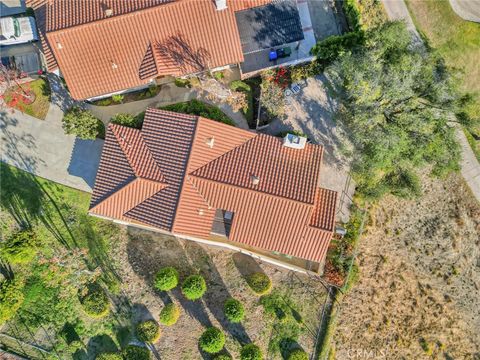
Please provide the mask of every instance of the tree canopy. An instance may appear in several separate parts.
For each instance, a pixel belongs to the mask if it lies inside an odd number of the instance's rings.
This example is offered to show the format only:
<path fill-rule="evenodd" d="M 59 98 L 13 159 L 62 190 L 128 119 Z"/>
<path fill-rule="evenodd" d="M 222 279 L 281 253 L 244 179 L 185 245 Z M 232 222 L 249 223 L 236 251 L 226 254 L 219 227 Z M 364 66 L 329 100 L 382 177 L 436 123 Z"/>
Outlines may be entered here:
<path fill-rule="evenodd" d="M 366 198 L 377 198 L 387 193 L 405 197 L 415 196 L 420 193 L 419 169 L 427 166 L 432 174 L 441 176 L 458 169 L 459 149 L 452 124 L 457 119 L 452 115 L 459 112 L 466 98 L 459 97 L 455 80 L 449 73 L 442 59 L 433 52 L 412 43 L 410 34 L 402 22 L 391 22 L 365 33 L 365 44 L 338 55 L 338 59 L 326 69 L 326 74 L 330 82 L 329 90 L 338 101 L 337 123 L 353 146 L 352 169 L 359 190 Z"/>

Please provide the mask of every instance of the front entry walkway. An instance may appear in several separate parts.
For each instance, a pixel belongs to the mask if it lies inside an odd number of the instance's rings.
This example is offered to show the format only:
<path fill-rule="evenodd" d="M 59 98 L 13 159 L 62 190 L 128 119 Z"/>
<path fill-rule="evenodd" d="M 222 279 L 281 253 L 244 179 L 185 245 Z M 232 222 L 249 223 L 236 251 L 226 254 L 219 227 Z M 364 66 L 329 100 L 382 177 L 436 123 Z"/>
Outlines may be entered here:
<path fill-rule="evenodd" d="M 8 108 L 1 108 L 0 113 L 0 126 L 1 136 L 0 141 L 1 161 L 36 175 L 73 188 L 88 192 L 92 191 L 103 144 L 103 140 L 82 140 L 72 136 L 65 135 L 62 126 L 63 111 L 73 104 L 63 86 L 55 75 L 48 75 L 52 90 L 52 102 L 45 120 L 41 120 Z"/>

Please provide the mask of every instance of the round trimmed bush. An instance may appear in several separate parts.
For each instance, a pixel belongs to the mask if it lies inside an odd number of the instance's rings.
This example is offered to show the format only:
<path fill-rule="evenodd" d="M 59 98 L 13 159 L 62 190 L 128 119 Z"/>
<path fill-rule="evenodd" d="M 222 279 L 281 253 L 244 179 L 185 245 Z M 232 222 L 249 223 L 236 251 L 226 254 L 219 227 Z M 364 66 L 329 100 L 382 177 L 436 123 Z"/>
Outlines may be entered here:
<path fill-rule="evenodd" d="M 107 353 L 102 353 L 96 356 L 95 360 L 123 360 L 121 353 L 115 352 L 109 352 Z"/>
<path fill-rule="evenodd" d="M 241 322 L 243 319 L 245 314 L 244 307 L 240 301 L 233 298 L 231 298 L 226 301 L 224 305 L 224 312 L 226 317 L 230 322 L 235 323 Z"/>
<path fill-rule="evenodd" d="M 158 271 L 155 278 L 155 288 L 162 291 L 168 291 L 174 288 L 178 285 L 179 277 L 178 271 L 172 267 L 166 267 Z"/>
<path fill-rule="evenodd" d="M 225 343 L 225 336 L 223 332 L 219 329 L 214 327 L 210 327 L 202 334 L 199 340 L 200 348 L 204 351 L 208 353 L 216 353 L 220 352 L 223 348 Z"/>
<path fill-rule="evenodd" d="M 159 318 L 159 322 L 164 325 L 169 326 L 174 325 L 178 320 L 180 316 L 180 310 L 179 306 L 173 303 L 169 303 L 171 304 L 168 304 L 161 310 Z"/>
<path fill-rule="evenodd" d="M 205 280 L 201 275 L 191 275 L 185 279 L 182 285 L 182 292 L 185 297 L 189 300 L 196 300 L 202 297 L 206 291 L 207 288 Z"/>
<path fill-rule="evenodd" d="M 93 288 L 95 289 L 90 289 L 88 293 L 80 301 L 83 309 L 86 314 L 91 317 L 95 318 L 99 318 L 104 316 L 108 314 L 110 305 L 108 298 L 104 291 L 98 287 Z"/>
<path fill-rule="evenodd" d="M 220 355 L 216 355 L 213 359 L 214 360 L 232 360 L 232 357 L 230 355 L 224 354 L 218 354 Z"/>
<path fill-rule="evenodd" d="M 123 354 L 123 358 L 126 360 L 151 360 L 152 358 L 151 351 L 147 348 L 133 345 L 129 345 L 124 349 Z"/>
<path fill-rule="evenodd" d="M 288 360 L 309 360 L 309 358 L 307 354 L 304 350 L 300 349 L 295 349 L 290 354 L 289 353 Z"/>
<path fill-rule="evenodd" d="M 240 357 L 241 360 L 263 360 L 263 356 L 262 352 L 258 346 L 252 343 L 246 345 L 242 347 Z"/>
<path fill-rule="evenodd" d="M 247 282 L 249 286 L 255 293 L 259 295 L 263 295 L 267 293 L 271 290 L 272 284 L 270 279 L 266 274 L 259 272 L 251 274 L 247 278 Z"/>
<path fill-rule="evenodd" d="M 138 323 L 136 327 L 136 333 L 138 340 L 145 342 L 153 343 L 157 341 L 158 340 L 160 336 L 160 332 L 159 325 L 153 320 L 146 320 L 146 321 Z"/>

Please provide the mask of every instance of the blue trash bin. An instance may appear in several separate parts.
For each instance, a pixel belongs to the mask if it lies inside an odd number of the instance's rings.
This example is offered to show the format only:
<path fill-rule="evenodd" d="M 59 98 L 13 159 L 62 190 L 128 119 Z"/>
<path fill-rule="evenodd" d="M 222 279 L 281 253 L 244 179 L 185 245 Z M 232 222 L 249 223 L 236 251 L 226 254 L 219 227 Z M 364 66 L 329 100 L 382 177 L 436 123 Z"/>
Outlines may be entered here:
<path fill-rule="evenodd" d="M 277 60 L 278 56 L 276 51 L 275 50 L 271 50 L 269 53 L 269 61 L 272 61 Z"/>

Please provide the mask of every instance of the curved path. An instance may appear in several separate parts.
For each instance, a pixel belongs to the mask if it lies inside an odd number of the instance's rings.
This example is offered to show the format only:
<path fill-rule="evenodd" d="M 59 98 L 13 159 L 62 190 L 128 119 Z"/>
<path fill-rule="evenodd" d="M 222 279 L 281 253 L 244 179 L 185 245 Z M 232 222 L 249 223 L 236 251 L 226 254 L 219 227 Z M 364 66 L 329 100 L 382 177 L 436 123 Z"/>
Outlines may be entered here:
<path fill-rule="evenodd" d="M 465 20 L 480 23 L 480 0 L 449 0 L 451 6 L 454 12 L 459 16 Z"/>
<path fill-rule="evenodd" d="M 160 92 L 154 97 L 148 99 L 116 105 L 104 106 L 97 106 L 90 104 L 85 104 L 84 107 L 89 110 L 106 124 L 110 121 L 111 117 L 118 113 L 127 113 L 133 115 L 135 115 L 143 111 L 148 107 L 159 107 L 173 104 L 175 103 L 188 101 L 193 99 L 197 99 L 218 107 L 229 117 L 236 123 L 237 127 L 245 129 L 249 129 L 247 121 L 240 112 L 234 112 L 228 104 L 213 104 L 204 97 L 200 96 L 196 90 L 192 89 L 175 86 L 173 83 L 170 83 L 162 85 Z"/>
<path fill-rule="evenodd" d="M 480 202 L 480 164 L 477 159 L 466 138 L 465 135 L 460 126 L 456 126 L 456 132 L 457 138 L 461 147 L 461 154 L 462 158 L 461 163 L 461 173 L 476 199 Z M 407 23 L 407 27 L 413 34 L 415 43 L 420 39 L 404 0 L 382 0 L 386 12 L 390 20 L 402 20 Z M 480 0 L 473 0 L 477 2 Z"/>

